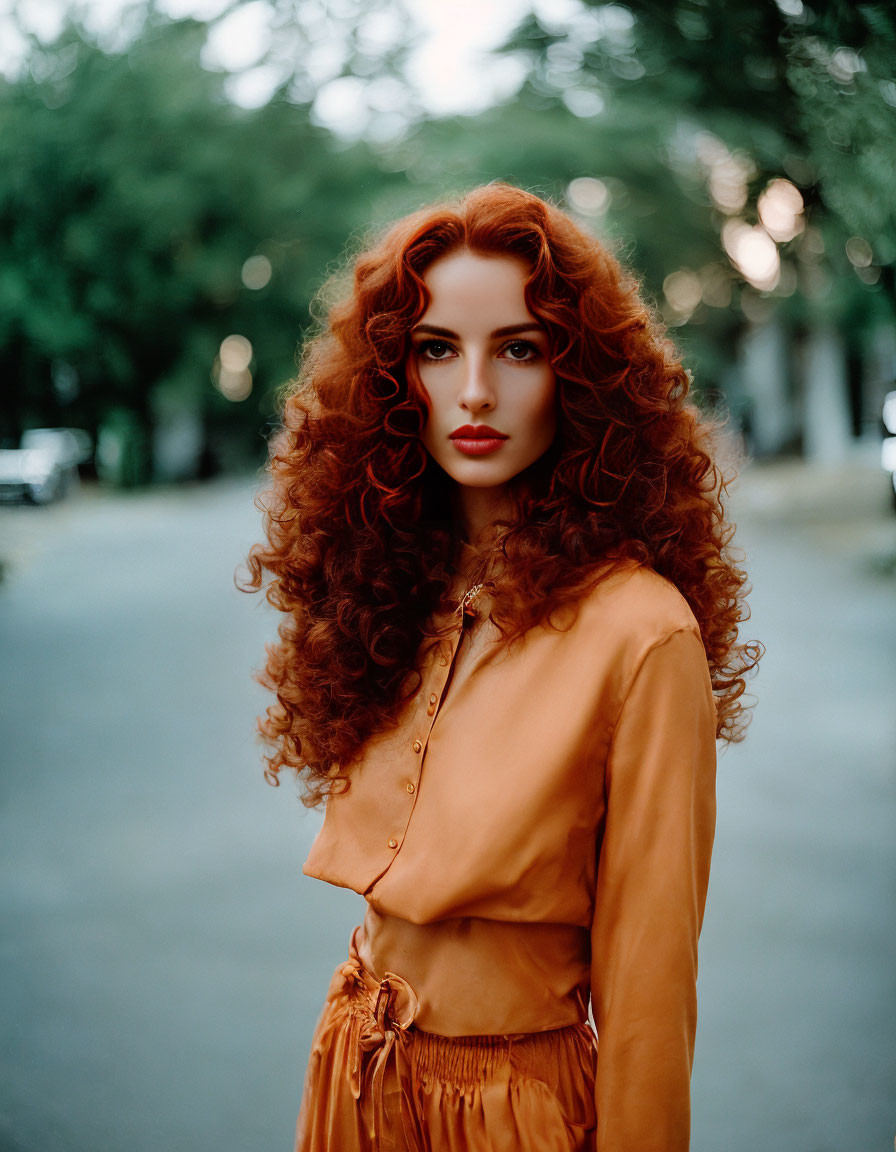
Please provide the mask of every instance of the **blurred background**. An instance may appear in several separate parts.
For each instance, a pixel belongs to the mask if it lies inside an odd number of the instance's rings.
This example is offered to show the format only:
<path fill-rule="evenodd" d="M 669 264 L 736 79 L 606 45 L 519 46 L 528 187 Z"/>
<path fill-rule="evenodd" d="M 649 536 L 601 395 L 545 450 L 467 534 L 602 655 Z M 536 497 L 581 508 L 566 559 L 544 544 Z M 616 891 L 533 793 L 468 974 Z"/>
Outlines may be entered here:
<path fill-rule="evenodd" d="M 892 4 L 789 0 L 639 0 L 611 5 L 583 0 L 156 0 L 7 2 L 0 10 L 0 669 L 2 1000 L 0 1147 L 4 1152 L 196 1151 L 289 1148 L 310 1036 L 332 969 L 344 954 L 361 901 L 299 875 L 319 818 L 299 805 L 295 786 L 264 787 L 253 721 L 266 699 L 250 678 L 277 623 L 261 602 L 235 591 L 231 576 L 261 528 L 253 500 L 282 385 L 292 376 L 321 281 L 375 228 L 426 202 L 499 177 L 555 198 L 634 266 L 692 369 L 700 403 L 723 413 L 747 461 L 730 500 L 754 589 L 748 631 L 769 649 L 752 688 L 758 704 L 747 741 L 720 756 L 718 834 L 702 949 L 693 1133 L 694 1152 L 862 1152 L 890 1148 L 896 1131 L 896 232 L 896 15 Z"/>

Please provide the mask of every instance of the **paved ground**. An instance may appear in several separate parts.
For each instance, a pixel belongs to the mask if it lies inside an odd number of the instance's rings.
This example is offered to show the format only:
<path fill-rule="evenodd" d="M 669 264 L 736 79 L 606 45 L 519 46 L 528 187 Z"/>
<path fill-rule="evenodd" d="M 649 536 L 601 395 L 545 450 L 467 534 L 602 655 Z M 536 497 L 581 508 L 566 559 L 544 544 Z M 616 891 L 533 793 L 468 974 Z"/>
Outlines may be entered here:
<path fill-rule="evenodd" d="M 329 976 L 359 915 L 359 898 L 300 877 L 300 866 L 318 819 L 300 808 L 292 786 L 271 790 L 261 782 L 252 721 L 264 697 L 247 677 L 273 624 L 261 603 L 234 590 L 230 575 L 258 529 L 250 485 L 234 483 L 114 498 L 86 489 L 75 503 L 48 509 L 0 508 L 0 654 L 2 747 L 0 1003 L 0 1151 L 9 1152 L 276 1152 L 290 1147 L 308 1040 Z M 719 829 L 701 958 L 701 1021 L 694 1081 L 694 1152 L 889 1152 L 896 1129 L 896 574 L 896 526 L 879 472 L 860 464 L 831 474 L 784 465 L 747 474 L 734 500 L 755 589 L 752 630 L 769 648 L 754 689 L 760 701 L 748 741 L 721 757 Z"/>
<path fill-rule="evenodd" d="M 784 465 L 747 477 L 734 500 L 754 586 L 751 631 L 768 645 L 754 689 L 759 701 L 747 741 L 720 757 L 719 825 L 701 959 L 701 1022 L 694 1079 L 696 1151 L 870 1152 L 891 1147 L 896 1129 L 896 611 L 896 522 L 873 470 L 813 474 Z"/>

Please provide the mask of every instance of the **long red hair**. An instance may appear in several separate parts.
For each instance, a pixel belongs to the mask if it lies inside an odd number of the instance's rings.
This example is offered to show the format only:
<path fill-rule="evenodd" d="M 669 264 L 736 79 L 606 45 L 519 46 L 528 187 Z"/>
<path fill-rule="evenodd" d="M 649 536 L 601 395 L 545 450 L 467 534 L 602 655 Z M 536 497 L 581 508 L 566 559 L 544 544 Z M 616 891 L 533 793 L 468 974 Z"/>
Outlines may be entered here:
<path fill-rule="evenodd" d="M 354 261 L 353 277 L 330 308 L 326 326 L 306 347 L 300 373 L 284 399 L 282 429 L 272 442 L 269 490 L 262 496 L 267 542 L 250 550 L 248 589 L 261 589 L 284 617 L 259 679 L 277 695 L 258 727 L 271 746 L 266 775 L 273 784 L 284 766 L 302 773 L 309 805 L 322 800 L 367 738 L 391 719 L 413 687 L 419 647 L 452 582 L 458 545 L 447 478 L 429 459 L 419 437 L 428 414 L 422 394 L 406 370 L 410 332 L 429 304 L 423 274 L 436 259 L 458 249 L 521 256 L 529 269 L 526 304 L 547 330 L 558 395 L 558 430 L 553 448 L 514 483 L 514 515 L 501 532 L 500 549 L 483 570 L 494 586 L 492 617 L 509 642 L 577 596 L 616 560 L 648 565 L 675 585 L 688 601 L 701 630 L 716 699 L 719 737 L 731 741 L 743 736 L 745 681 L 761 655 L 760 644 L 738 642 L 738 625 L 747 617 L 745 576 L 728 549 L 733 530 L 721 506 L 726 482 L 712 456 L 713 426 L 688 399 L 689 376 L 627 274 L 608 250 L 560 210 L 533 195 L 503 183 L 476 189 L 455 203 L 425 209 L 400 221 Z"/>

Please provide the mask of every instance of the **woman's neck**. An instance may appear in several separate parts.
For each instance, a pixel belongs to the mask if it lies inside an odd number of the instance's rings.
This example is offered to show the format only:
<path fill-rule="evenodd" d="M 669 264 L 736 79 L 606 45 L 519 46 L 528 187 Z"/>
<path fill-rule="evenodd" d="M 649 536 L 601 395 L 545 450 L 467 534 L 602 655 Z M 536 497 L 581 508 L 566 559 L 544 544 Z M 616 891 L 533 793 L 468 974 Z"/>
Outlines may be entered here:
<path fill-rule="evenodd" d="M 455 575 L 452 591 L 453 598 L 459 600 L 470 587 L 493 575 L 497 546 L 502 533 L 496 522 L 512 520 L 513 514 L 513 502 L 506 487 L 492 489 L 457 487 L 454 497 L 454 515 L 462 531 L 455 554 Z"/>
<path fill-rule="evenodd" d="M 512 515 L 512 501 L 507 487 L 502 485 L 494 488 L 478 488 L 459 486 L 456 491 L 456 511 L 463 527 L 465 539 L 475 548 L 488 545 L 494 536 L 496 521 L 510 519 Z"/>

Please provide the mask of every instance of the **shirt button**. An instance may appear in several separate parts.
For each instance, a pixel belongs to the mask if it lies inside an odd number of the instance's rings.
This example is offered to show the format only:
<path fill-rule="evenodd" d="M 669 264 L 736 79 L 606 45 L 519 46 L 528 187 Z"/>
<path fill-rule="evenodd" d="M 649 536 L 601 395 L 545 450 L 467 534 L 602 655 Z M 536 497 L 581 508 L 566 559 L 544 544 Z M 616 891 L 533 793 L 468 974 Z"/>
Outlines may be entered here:
<path fill-rule="evenodd" d="M 396 849 L 398 841 L 394 838 L 390 838 L 388 842 L 388 847 L 391 849 Z"/>
<path fill-rule="evenodd" d="M 427 709 L 427 715 L 430 716 L 434 715 L 435 709 L 434 705 L 430 705 Z"/>
<path fill-rule="evenodd" d="M 412 782 L 408 782 L 406 785 L 406 790 L 409 794 L 413 794 L 415 791 L 415 784 Z"/>
<path fill-rule="evenodd" d="M 429 700 L 429 704 L 433 705 L 437 702 L 437 698 L 436 694 L 431 694 Z"/>
<path fill-rule="evenodd" d="M 415 753 L 419 753 L 422 749 L 422 745 L 419 740 L 415 740 L 412 746 Z"/>

